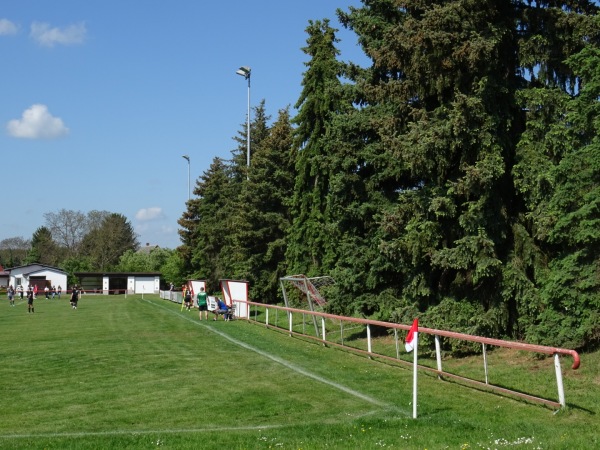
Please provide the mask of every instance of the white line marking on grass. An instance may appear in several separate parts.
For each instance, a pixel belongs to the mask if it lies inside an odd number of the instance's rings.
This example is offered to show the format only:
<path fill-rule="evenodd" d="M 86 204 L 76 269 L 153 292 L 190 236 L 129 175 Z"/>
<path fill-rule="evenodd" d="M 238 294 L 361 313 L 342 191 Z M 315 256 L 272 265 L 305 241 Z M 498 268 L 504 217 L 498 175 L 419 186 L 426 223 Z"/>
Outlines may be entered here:
<path fill-rule="evenodd" d="M 236 431 L 250 431 L 282 428 L 289 425 L 265 425 L 261 426 L 249 426 L 227 427 L 211 427 L 201 428 L 179 429 L 142 430 L 116 430 L 92 432 L 37 433 L 27 434 L 0 435 L 0 439 L 47 438 L 89 437 L 98 436 L 140 435 L 161 434 L 192 433 L 217 432 Z"/>
<path fill-rule="evenodd" d="M 244 342 L 238 340 L 210 326 L 205 325 L 184 315 L 165 307 L 162 305 L 145 300 L 152 305 L 160 307 L 184 319 L 213 332 L 235 344 L 241 347 L 254 352 L 279 364 L 289 369 L 307 377 L 328 385 L 380 407 L 388 409 L 394 409 L 408 415 L 408 412 L 403 411 L 394 406 L 387 404 L 367 395 L 312 373 L 281 358 L 254 347 Z"/>

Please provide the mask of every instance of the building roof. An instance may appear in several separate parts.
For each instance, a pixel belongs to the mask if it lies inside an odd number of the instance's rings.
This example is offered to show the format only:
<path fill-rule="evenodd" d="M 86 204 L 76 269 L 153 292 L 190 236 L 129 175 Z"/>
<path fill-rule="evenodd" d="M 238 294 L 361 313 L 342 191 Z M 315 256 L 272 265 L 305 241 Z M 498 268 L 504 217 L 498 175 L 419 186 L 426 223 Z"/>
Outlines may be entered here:
<path fill-rule="evenodd" d="M 150 243 L 146 243 L 146 245 L 145 246 L 140 248 L 137 252 L 140 253 L 150 254 L 153 250 L 160 248 L 159 245 L 151 245 Z"/>
<path fill-rule="evenodd" d="M 67 272 L 59 268 L 43 264 L 34 263 L 32 264 L 12 267 L 7 269 L 7 271 L 10 275 L 10 272 L 20 269 L 29 269 L 23 274 L 29 274 L 37 272 L 44 270 L 50 270 L 62 273 L 67 274 Z"/>
<path fill-rule="evenodd" d="M 75 272 L 74 275 L 79 278 L 84 277 L 96 277 L 105 276 L 109 277 L 128 276 L 161 276 L 161 272 Z"/>

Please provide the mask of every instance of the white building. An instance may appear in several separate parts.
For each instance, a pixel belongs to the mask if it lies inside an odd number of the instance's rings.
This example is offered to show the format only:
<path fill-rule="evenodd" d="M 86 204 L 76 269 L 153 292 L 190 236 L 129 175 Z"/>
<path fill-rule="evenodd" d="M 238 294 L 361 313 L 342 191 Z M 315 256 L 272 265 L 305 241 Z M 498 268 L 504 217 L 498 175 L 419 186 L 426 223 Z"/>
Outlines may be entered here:
<path fill-rule="evenodd" d="M 34 263 L 29 265 L 15 267 L 6 269 L 9 275 L 8 283 L 15 288 L 20 285 L 26 288 L 30 285 L 38 287 L 38 291 L 42 292 L 46 286 L 51 287 L 53 286 L 57 288 L 60 286 L 63 290 L 67 290 L 67 273 L 61 269 L 41 264 Z"/>
<path fill-rule="evenodd" d="M 74 275 L 80 282 L 80 286 L 86 293 L 90 293 L 94 292 L 98 293 L 109 294 L 158 294 L 160 289 L 160 284 L 161 272 L 75 272 Z"/>

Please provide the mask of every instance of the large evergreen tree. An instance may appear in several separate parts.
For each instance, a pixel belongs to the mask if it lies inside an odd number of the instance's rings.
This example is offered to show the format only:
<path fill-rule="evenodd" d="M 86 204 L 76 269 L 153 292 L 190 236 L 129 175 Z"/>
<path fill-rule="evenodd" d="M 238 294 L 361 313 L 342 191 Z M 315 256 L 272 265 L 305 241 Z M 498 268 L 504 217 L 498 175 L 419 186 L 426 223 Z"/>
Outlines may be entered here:
<path fill-rule="evenodd" d="M 523 110 L 523 91 L 533 88 L 543 89 L 542 95 L 568 91 L 577 80 L 564 61 L 590 41 L 592 26 L 585 14 L 594 10 L 590 2 L 540 2 L 472 1 L 400 2 L 386 0 L 365 2 L 365 6 L 338 13 L 343 23 L 358 33 L 359 41 L 374 63 L 368 72 L 357 71 L 354 79 L 361 93 L 361 116 L 370 118 L 376 138 L 372 140 L 364 139 L 360 169 L 383 161 L 382 170 L 393 170 L 398 198 L 395 207 L 383 209 L 380 268 L 394 264 L 404 303 L 396 305 L 400 312 L 413 303 L 419 310 L 429 310 L 430 325 L 495 335 L 516 333 L 523 315 L 536 315 L 531 300 L 540 297 L 531 266 L 541 261 L 534 233 L 541 224 L 528 212 L 541 206 L 532 196 L 539 185 L 529 176 L 513 179 L 520 162 L 524 170 L 537 171 L 540 181 L 548 176 L 546 156 L 552 153 L 544 148 L 528 153 L 538 155 L 537 161 L 527 158 L 521 135 L 531 132 L 530 146 L 544 146 L 544 142 L 557 143 L 539 127 L 535 128 Z M 534 104 L 529 112 L 555 118 L 561 114 L 560 104 L 549 111 Z M 376 185 L 367 183 L 370 194 Z M 544 136 L 532 136 L 537 129 Z M 548 193 L 540 192 L 547 202 Z M 351 154 L 361 155 L 361 148 Z M 353 136 L 349 130 L 342 136 Z M 380 151 L 368 151 L 369 146 Z M 395 164 L 387 156 L 393 155 Z"/>
<path fill-rule="evenodd" d="M 27 258 L 27 263 L 38 263 L 52 266 L 56 266 L 56 265 L 60 259 L 60 250 L 54 241 L 51 233 L 49 229 L 45 227 L 40 227 L 33 233 L 31 244 L 31 249 Z"/>
<path fill-rule="evenodd" d="M 268 123 L 271 117 L 266 113 L 265 102 L 263 99 L 259 105 L 253 108 L 254 115 L 250 125 L 251 133 L 251 160 L 250 167 L 247 167 L 247 161 L 245 157 L 246 147 L 246 127 L 241 131 L 236 139 L 238 147 L 232 151 L 232 158 L 229 162 L 228 172 L 231 183 L 229 187 L 227 203 L 227 223 L 222 224 L 223 229 L 227 229 L 227 238 L 224 242 L 220 257 L 224 273 L 229 273 L 228 278 L 245 279 L 252 275 L 247 249 L 248 242 L 243 237 L 253 226 L 243 216 L 249 205 L 245 204 L 247 198 L 249 186 L 255 181 L 259 182 L 259 180 L 252 180 L 256 157 L 260 153 L 264 140 L 268 137 L 270 132 Z"/>
<path fill-rule="evenodd" d="M 222 250 L 228 237 L 229 223 L 229 207 L 231 187 L 231 180 L 228 173 L 228 169 L 222 159 L 216 157 L 209 168 L 196 183 L 194 190 L 195 197 L 188 202 L 188 209 L 178 223 L 185 229 L 180 232 L 188 247 L 184 254 L 189 254 L 190 258 L 186 265 L 187 276 L 207 280 L 209 292 L 216 290 L 220 279 L 230 277 L 223 269 Z"/>
<path fill-rule="evenodd" d="M 549 192 L 547 205 L 540 213 L 540 234 L 545 235 L 545 253 L 548 258 L 548 268 L 538 275 L 541 291 L 540 313 L 532 322 L 526 333 L 535 341 L 550 345 L 558 343 L 565 346 L 577 348 L 600 343 L 600 207 L 600 79 L 600 46 L 590 46 L 567 61 L 581 77 L 581 88 L 577 95 L 567 102 L 566 113 L 556 120 L 548 135 L 563 139 L 564 156 L 548 172 L 546 183 Z"/>
<path fill-rule="evenodd" d="M 418 313 L 426 326 L 575 347 L 597 344 L 600 331 L 598 310 L 599 264 L 599 195 L 599 23 L 596 6 L 588 0 L 551 1 L 459 0 L 363 0 L 363 6 L 337 12 L 342 24 L 356 33 L 359 43 L 372 63 L 368 68 L 338 61 L 335 32 L 326 20 L 309 23 L 306 52 L 308 56 L 292 141 L 288 118 L 282 115 L 270 129 L 262 102 L 252 124 L 252 162 L 249 172 L 245 166 L 245 126 L 236 138 L 239 145 L 228 165 L 217 160 L 198 185 L 196 194 L 181 222 L 189 272 L 209 280 L 212 289 L 223 276 L 249 279 L 254 299 L 270 302 L 275 296 L 277 279 L 285 270 L 310 275 L 333 275 L 337 282 L 330 299 L 330 310 L 408 322 Z"/>
<path fill-rule="evenodd" d="M 332 267 L 327 265 L 326 254 L 331 253 L 328 249 L 336 240 L 332 238 L 335 233 L 326 219 L 327 197 L 329 192 L 330 170 L 327 141 L 331 138 L 331 120 L 342 108 L 342 86 L 339 78 L 343 67 L 336 59 L 339 52 L 334 45 L 337 41 L 335 34 L 336 30 L 330 27 L 328 20 L 310 22 L 306 30 L 308 35 L 307 46 L 302 49 L 310 58 L 302 83 L 303 89 L 295 106 L 299 110 L 293 121 L 297 126 L 294 136 L 294 143 L 297 150 L 297 159 L 295 165 L 296 175 L 292 205 L 293 222 L 289 232 L 287 257 L 291 272 L 315 276 L 322 275 L 330 271 Z"/>
<path fill-rule="evenodd" d="M 84 237 L 81 245 L 82 251 L 89 259 L 94 270 L 100 271 L 113 270 L 116 268 L 122 255 L 129 250 L 137 250 L 139 247 L 139 243 L 133 227 L 126 217 L 121 214 L 113 213 L 105 217 L 100 224 L 95 225 L 93 229 Z"/>
<path fill-rule="evenodd" d="M 186 276 L 208 280 L 208 291 L 216 291 L 219 287 L 219 280 L 226 278 L 243 278 L 247 276 L 247 270 L 241 270 L 244 251 L 236 237 L 243 228 L 241 196 L 248 182 L 249 174 L 245 156 L 246 148 L 246 125 L 235 139 L 239 146 L 232 151 L 232 158 L 229 162 L 216 157 L 209 169 L 197 180 L 194 192 L 195 197 L 187 203 L 188 208 L 178 222 L 182 228 L 179 232 L 183 243 L 178 250 L 182 258 Z M 253 108 L 254 117 L 251 123 L 251 148 L 253 152 L 269 134 L 268 122 L 263 99 L 257 107 Z"/>
<path fill-rule="evenodd" d="M 240 256 L 234 272 L 237 276 L 250 282 L 251 298 L 270 303 L 279 298 L 279 278 L 286 274 L 285 254 L 287 245 L 285 239 L 290 222 L 290 214 L 289 209 L 294 181 L 293 172 L 292 130 L 288 110 L 281 110 L 277 120 L 269 129 L 269 133 L 255 149 L 250 170 L 250 176 L 240 196 L 239 222 L 233 235 L 233 242 Z"/>

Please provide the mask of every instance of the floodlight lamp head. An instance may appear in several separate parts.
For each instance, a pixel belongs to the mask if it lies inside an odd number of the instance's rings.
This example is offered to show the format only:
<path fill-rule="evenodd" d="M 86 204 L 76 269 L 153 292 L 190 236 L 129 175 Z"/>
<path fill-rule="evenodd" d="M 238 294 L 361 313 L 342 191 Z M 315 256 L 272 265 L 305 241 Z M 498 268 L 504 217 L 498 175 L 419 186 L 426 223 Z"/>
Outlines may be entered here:
<path fill-rule="evenodd" d="M 244 77 L 246 79 L 248 79 L 250 77 L 251 71 L 250 67 L 246 66 L 242 66 L 236 71 L 236 75 L 237 74 Z"/>

